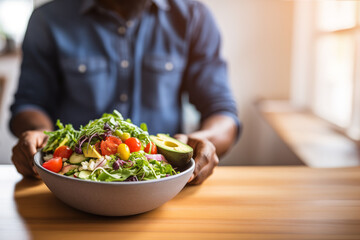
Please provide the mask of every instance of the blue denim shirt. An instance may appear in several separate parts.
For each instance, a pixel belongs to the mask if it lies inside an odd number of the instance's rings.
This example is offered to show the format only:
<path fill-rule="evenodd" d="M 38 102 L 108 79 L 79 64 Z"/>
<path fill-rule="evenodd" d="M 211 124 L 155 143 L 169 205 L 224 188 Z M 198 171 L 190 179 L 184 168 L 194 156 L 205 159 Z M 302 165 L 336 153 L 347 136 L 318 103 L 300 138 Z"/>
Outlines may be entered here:
<path fill-rule="evenodd" d="M 96 1 L 88 0 L 83 1 L 57 0 L 36 9 L 31 16 L 23 44 L 23 59 L 19 84 L 14 103 L 11 108 L 12 116 L 27 109 L 38 109 L 48 114 L 54 122 L 57 118 L 66 123 L 71 123 L 76 127 L 86 124 L 89 120 L 100 117 L 102 113 L 117 109 L 127 118 L 131 118 L 135 125 L 146 121 L 150 133 L 163 132 L 173 134 L 181 132 L 182 118 L 181 93 L 188 93 L 190 100 L 201 114 L 202 120 L 214 114 L 225 114 L 231 116 L 238 122 L 236 106 L 227 81 L 226 65 L 220 54 L 220 37 L 219 32 L 209 11 L 199 2 L 183 0 L 153 0 L 148 8 L 138 17 L 128 21 L 113 12 L 101 7 Z"/>

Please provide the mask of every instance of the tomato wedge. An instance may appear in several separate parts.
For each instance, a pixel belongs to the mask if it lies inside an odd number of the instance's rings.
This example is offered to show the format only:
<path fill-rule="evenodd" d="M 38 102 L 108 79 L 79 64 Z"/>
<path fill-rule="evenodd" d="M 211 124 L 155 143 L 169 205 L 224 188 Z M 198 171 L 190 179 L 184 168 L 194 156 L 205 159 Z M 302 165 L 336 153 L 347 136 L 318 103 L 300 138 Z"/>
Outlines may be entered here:
<path fill-rule="evenodd" d="M 55 157 L 44 163 L 43 164 L 42 166 L 47 169 L 56 173 L 60 172 L 62 168 L 63 164 L 62 159 L 61 157 Z"/>
<path fill-rule="evenodd" d="M 110 141 L 116 143 L 118 145 L 120 145 L 122 142 L 120 138 L 113 136 L 109 136 L 104 140 L 106 141 Z"/>
<path fill-rule="evenodd" d="M 67 158 L 67 159 L 72 155 L 73 151 L 67 146 L 63 145 L 64 146 L 61 146 L 55 149 L 53 156 L 54 158 L 56 157 Z"/>
<path fill-rule="evenodd" d="M 112 155 L 116 153 L 117 153 L 117 149 L 119 144 L 117 144 L 114 142 L 110 140 L 104 140 L 106 141 L 101 141 L 100 147 L 101 149 L 101 153 L 103 156 L 106 155 Z"/>

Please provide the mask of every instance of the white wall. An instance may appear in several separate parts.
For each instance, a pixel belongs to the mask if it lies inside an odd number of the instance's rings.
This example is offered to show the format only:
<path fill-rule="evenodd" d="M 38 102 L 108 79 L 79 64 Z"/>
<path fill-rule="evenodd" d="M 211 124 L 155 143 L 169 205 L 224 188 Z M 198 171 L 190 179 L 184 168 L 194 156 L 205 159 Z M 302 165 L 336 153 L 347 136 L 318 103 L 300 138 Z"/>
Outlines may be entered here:
<path fill-rule="evenodd" d="M 293 1 L 269 0 L 202 0 L 214 14 L 223 36 L 223 53 L 229 64 L 229 71 L 232 88 L 240 111 L 239 115 L 244 124 L 244 131 L 240 140 L 232 150 L 221 162 L 225 165 L 235 164 L 262 165 L 294 164 L 298 162 L 295 157 L 261 118 L 254 107 L 253 101 L 259 97 L 280 99 L 289 98 L 290 90 L 291 47 L 293 24 Z"/>

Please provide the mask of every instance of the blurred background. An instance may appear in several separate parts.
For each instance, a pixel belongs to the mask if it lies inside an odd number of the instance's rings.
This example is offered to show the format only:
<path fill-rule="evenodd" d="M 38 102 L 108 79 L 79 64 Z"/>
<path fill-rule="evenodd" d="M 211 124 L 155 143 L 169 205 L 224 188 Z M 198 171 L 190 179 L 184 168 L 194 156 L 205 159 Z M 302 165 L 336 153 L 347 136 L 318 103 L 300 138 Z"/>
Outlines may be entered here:
<path fill-rule="evenodd" d="M 239 109 L 239 116 L 245 126 L 239 143 L 221 160 L 221 165 L 306 165 L 314 167 L 343 167 L 360 165 L 359 155 L 360 121 L 360 1 L 296 1 L 274 0 L 201 0 L 209 7 L 215 17 L 223 37 L 223 55 L 228 62 L 230 81 Z M 11 149 L 16 140 L 8 130 L 9 109 L 17 83 L 21 58 L 20 46 L 29 17 L 33 9 L 47 2 L 38 0 L 0 0 L 0 139 L 0 163 L 10 163 Z M 185 110 L 186 130 L 190 131 L 197 125 L 198 115 L 192 106 L 188 105 Z"/>

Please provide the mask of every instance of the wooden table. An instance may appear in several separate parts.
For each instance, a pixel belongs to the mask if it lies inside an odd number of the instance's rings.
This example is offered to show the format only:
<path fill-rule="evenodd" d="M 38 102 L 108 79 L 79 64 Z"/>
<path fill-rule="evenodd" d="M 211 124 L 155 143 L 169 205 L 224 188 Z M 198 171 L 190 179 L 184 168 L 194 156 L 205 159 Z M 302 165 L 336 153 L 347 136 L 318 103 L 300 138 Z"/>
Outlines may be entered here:
<path fill-rule="evenodd" d="M 84 213 L 67 206 L 57 199 L 41 181 L 22 179 L 12 166 L 3 166 L 0 169 L 1 204 L 0 213 L 0 239 L 87 239 L 103 240 L 108 239 L 179 239 L 183 240 L 192 239 L 349 239 L 360 239 L 360 168 L 332 169 L 314 169 L 306 167 L 218 167 L 211 178 L 202 185 L 183 189 L 179 195 L 159 208 L 144 214 L 130 217 L 102 217 Z"/>

